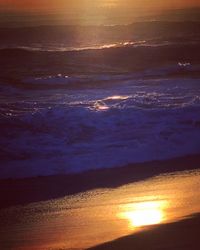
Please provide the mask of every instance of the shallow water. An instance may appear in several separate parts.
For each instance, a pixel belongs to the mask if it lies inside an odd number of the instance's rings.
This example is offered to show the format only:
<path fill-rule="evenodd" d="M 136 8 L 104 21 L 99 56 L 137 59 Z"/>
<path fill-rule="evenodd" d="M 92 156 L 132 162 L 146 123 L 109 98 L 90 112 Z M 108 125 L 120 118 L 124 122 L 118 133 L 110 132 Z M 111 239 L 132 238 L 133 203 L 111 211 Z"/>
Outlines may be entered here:
<path fill-rule="evenodd" d="M 196 213 L 200 212 L 200 201 L 199 197 L 200 187 L 200 170 L 177 172 L 165 175 L 161 175 L 147 180 L 130 184 L 114 189 L 100 189 L 45 202 L 34 203 L 23 207 L 14 207 L 0 211 L 0 246 L 4 249 L 13 249 L 17 250 L 22 249 L 68 249 L 83 249 L 108 241 L 146 229 L 146 225 L 158 224 L 171 222 L 179 220 Z"/>

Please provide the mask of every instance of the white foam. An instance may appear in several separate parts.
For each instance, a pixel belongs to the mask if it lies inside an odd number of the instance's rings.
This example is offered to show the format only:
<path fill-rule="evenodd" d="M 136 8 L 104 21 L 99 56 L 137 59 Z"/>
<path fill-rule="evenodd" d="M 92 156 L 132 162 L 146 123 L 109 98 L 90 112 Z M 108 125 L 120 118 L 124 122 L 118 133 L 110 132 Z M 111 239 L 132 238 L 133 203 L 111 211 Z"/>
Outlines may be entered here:
<path fill-rule="evenodd" d="M 1 145 L 7 158 L 2 164 L 0 178 L 15 177 L 21 177 L 79 172 L 91 169 L 122 166 L 130 163 L 171 158 L 188 154 L 199 153 L 200 149 L 200 96 L 199 79 L 179 79 L 135 80 L 127 79 L 126 75 L 123 82 L 122 80 L 118 84 L 96 89 L 62 90 L 56 89 L 31 92 L 29 100 L 23 99 L 23 105 L 18 104 L 14 105 L 23 111 L 18 115 L 5 117 L 0 121 L 5 123 L 9 130 L 4 127 L 4 131 L 1 135 Z"/>

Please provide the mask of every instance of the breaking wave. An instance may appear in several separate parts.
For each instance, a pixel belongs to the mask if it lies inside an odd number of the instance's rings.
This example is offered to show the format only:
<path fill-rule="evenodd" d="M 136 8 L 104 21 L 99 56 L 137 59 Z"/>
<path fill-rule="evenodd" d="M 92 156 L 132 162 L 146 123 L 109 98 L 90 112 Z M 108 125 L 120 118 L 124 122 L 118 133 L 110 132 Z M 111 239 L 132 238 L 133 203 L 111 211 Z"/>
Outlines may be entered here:
<path fill-rule="evenodd" d="M 1 144 L 1 160 L 3 164 L 1 171 L 1 178 L 34 176 L 80 172 L 92 169 L 121 166 L 131 163 L 170 158 L 187 154 L 199 153 L 200 143 L 200 96 L 199 79 L 193 79 L 135 79 L 125 76 L 124 81 L 122 77 L 117 84 L 104 87 L 71 90 L 49 89 L 18 93 L 18 98 L 6 97 L 7 103 L 1 102 L 0 114 Z"/>

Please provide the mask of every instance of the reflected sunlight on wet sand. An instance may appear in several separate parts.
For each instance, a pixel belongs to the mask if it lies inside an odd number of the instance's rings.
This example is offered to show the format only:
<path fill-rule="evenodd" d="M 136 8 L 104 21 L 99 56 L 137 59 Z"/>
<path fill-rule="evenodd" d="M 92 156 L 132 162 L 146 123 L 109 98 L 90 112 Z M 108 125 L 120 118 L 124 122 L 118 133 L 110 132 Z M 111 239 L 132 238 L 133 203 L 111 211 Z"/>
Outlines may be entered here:
<path fill-rule="evenodd" d="M 49 201 L 33 203 L 26 206 L 21 206 L 0 210 L 0 244 L 5 249 L 75 249 L 83 249 L 115 239 L 142 230 L 151 225 L 171 222 L 180 220 L 189 215 L 200 212 L 200 201 L 199 197 L 200 185 L 200 170 L 194 170 L 162 175 L 142 181 L 137 182 L 113 189 L 100 189 Z"/>

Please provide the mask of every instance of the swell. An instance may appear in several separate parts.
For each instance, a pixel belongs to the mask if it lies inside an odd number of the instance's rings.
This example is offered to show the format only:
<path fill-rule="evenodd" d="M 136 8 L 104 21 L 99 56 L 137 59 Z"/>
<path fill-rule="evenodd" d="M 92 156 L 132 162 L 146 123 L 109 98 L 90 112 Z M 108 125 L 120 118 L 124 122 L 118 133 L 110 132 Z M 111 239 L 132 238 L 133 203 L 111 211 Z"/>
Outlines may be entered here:
<path fill-rule="evenodd" d="M 74 44 L 75 42 L 78 44 L 89 43 L 93 42 L 93 44 L 98 42 L 107 43 L 115 41 L 124 40 L 131 40 L 136 38 L 143 39 L 151 39 L 157 37 L 169 38 L 170 37 L 196 36 L 200 33 L 200 28 L 199 22 L 138 22 L 131 24 L 127 25 L 105 26 L 40 26 L 36 27 L 14 28 L 0 28 L 1 42 L 7 44 L 12 44 L 13 40 L 19 44 L 25 41 L 28 43 L 33 42 L 37 43 L 41 41 L 48 43 L 52 39 L 56 42 L 64 42 L 70 44 Z"/>
<path fill-rule="evenodd" d="M 167 48 L 173 48 L 189 46 L 189 47 L 194 46 L 194 48 L 200 46 L 200 38 L 197 36 L 188 36 L 186 37 L 173 37 L 175 38 L 170 37 L 169 39 L 159 38 L 143 40 L 124 40 L 124 39 L 117 41 L 113 41 L 112 43 L 106 42 L 108 43 L 90 43 L 82 45 L 81 44 L 72 46 L 74 45 L 69 46 L 66 42 L 66 44 L 59 43 L 59 44 L 50 43 L 42 44 L 36 44 L 32 43 L 24 45 L 20 45 L 16 44 L 10 46 L 8 45 L 0 45 L 0 53 L 9 53 L 14 52 L 12 53 L 36 52 L 34 53 L 41 52 L 57 53 L 73 52 L 77 52 L 94 50 L 94 51 L 98 50 L 105 51 L 103 50 L 121 49 L 119 48 L 135 49 L 135 50 L 139 49 L 158 48 L 156 49 Z"/>
<path fill-rule="evenodd" d="M 160 67 L 165 67 L 169 65 L 177 65 L 180 63 L 178 72 L 174 72 L 173 74 L 191 76 L 190 67 L 183 67 L 190 65 L 200 65 L 200 44 L 177 44 L 169 44 L 162 46 L 129 46 L 113 48 L 94 49 L 78 51 L 51 52 L 47 51 L 31 51 L 24 49 L 15 48 L 3 49 L 0 50 L 0 65 L 1 63 L 0 73 L 1 83 L 6 78 L 8 83 L 11 78 L 21 80 L 28 77 L 39 77 L 54 76 L 61 74 L 65 76 L 83 75 L 108 74 L 106 75 L 129 73 L 138 73 L 143 71 Z M 192 70 L 192 76 L 199 76 L 199 70 Z"/>

